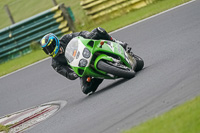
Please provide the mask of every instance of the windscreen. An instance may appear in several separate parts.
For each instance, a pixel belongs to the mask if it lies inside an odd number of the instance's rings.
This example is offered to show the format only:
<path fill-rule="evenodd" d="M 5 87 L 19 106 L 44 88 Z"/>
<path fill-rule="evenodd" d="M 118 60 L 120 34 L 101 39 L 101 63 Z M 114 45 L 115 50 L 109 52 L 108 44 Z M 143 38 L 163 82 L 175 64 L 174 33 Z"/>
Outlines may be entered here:
<path fill-rule="evenodd" d="M 70 63 L 73 61 L 76 56 L 76 55 L 78 51 L 78 39 L 77 38 L 73 38 L 68 44 L 65 51 L 65 56 L 69 62 Z"/>

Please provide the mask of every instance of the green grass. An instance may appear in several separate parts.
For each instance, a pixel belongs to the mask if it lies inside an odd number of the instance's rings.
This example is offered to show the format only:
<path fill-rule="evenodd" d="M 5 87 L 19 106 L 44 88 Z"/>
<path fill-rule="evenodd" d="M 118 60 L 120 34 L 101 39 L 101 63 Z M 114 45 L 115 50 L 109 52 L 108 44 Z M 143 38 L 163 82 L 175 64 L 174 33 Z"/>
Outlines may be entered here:
<path fill-rule="evenodd" d="M 6 131 L 4 132 L 8 133 L 9 129 L 9 127 L 8 126 L 4 126 L 0 124 L 0 133 L 2 131 Z"/>
<path fill-rule="evenodd" d="M 72 8 L 73 11 L 76 19 L 76 24 L 78 31 L 85 30 L 91 31 L 94 28 L 99 26 L 104 28 L 109 32 L 125 26 L 145 18 L 163 11 L 173 7 L 181 4 L 191 0 L 156 0 L 158 1 L 138 10 L 133 11 L 135 12 L 130 12 L 122 16 L 105 22 L 106 23 L 97 24 L 96 23 L 89 20 L 85 16 L 81 7 L 79 3 L 81 1 L 77 0 L 75 1 L 73 0 L 57 0 L 58 3 L 64 3 Z M 5 12 L 2 7 L 3 5 L 8 4 L 13 15 L 15 20 L 19 21 L 26 18 L 48 9 L 52 7 L 53 4 L 52 4 L 51 0 L 43 0 L 39 2 L 37 1 L 39 0 L 29 0 L 29 2 L 26 1 L 28 0 L 18 0 L 14 2 L 16 0 L 0 0 L 0 19 L 5 21 L 0 21 L 0 29 L 2 25 L 4 27 L 9 25 L 9 20 L 5 18 L 6 14 L 1 12 Z M 45 57 L 43 53 L 39 50 L 39 51 L 26 55 L 17 59 L 12 60 L 3 64 L 0 64 L 0 76 L 4 75 L 23 67 L 28 65 L 34 62 L 42 59 Z"/>
<path fill-rule="evenodd" d="M 200 96 L 199 96 L 194 99 L 188 102 L 184 103 L 184 104 L 173 109 L 166 113 L 150 120 L 144 123 L 129 130 L 122 132 L 125 133 L 200 133 Z"/>

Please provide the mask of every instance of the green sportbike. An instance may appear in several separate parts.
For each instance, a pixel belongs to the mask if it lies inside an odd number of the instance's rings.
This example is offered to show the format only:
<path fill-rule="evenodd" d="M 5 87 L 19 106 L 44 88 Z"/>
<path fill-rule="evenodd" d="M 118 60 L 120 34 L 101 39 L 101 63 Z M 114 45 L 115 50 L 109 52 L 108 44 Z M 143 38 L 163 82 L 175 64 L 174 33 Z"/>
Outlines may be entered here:
<path fill-rule="evenodd" d="M 129 79 L 134 77 L 136 72 L 142 69 L 144 65 L 143 59 L 138 56 L 134 55 L 135 56 L 130 56 L 120 44 L 111 41 L 105 40 L 100 40 L 86 39 L 80 36 L 77 37 L 73 38 L 68 44 L 65 51 L 65 56 L 69 64 L 76 74 L 80 77 L 86 76 L 94 78 L 109 79 L 124 78 Z"/>

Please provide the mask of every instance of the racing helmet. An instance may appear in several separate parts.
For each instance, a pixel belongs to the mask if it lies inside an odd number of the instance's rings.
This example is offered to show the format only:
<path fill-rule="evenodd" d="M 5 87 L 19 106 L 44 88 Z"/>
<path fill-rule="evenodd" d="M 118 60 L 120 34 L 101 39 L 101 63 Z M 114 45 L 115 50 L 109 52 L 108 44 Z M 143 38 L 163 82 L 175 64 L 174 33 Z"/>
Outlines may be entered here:
<path fill-rule="evenodd" d="M 57 56 L 59 51 L 60 45 L 59 39 L 52 33 L 50 33 L 46 35 L 41 39 L 40 43 L 43 50 L 46 54 L 52 56 L 53 58 Z"/>

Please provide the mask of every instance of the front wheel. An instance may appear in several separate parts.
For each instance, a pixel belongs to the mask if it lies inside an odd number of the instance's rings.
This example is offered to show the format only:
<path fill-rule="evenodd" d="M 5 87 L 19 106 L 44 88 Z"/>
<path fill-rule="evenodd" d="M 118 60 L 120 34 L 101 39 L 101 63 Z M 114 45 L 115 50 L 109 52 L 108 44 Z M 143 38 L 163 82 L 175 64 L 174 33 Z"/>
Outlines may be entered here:
<path fill-rule="evenodd" d="M 107 62 L 100 60 L 97 64 L 97 68 L 103 71 L 119 77 L 122 77 L 128 79 L 133 78 L 135 75 L 135 71 L 123 65 L 120 65 L 116 63 L 111 62 Z"/>
<path fill-rule="evenodd" d="M 142 69 L 144 66 L 144 62 L 142 58 L 136 55 L 134 55 L 134 57 L 136 61 L 136 66 L 135 71 L 137 72 L 141 70 L 142 70 Z"/>

